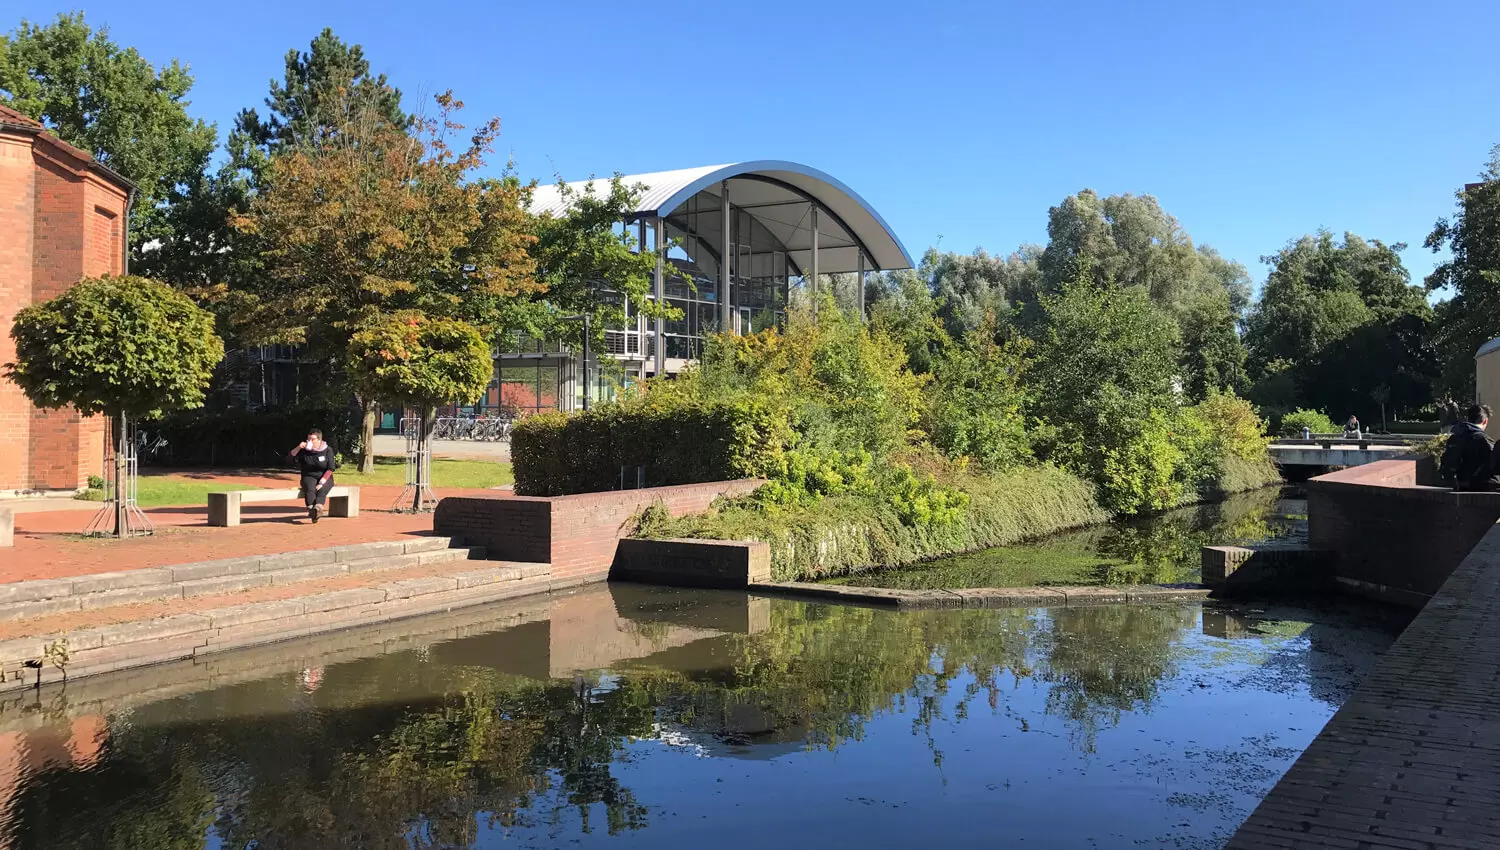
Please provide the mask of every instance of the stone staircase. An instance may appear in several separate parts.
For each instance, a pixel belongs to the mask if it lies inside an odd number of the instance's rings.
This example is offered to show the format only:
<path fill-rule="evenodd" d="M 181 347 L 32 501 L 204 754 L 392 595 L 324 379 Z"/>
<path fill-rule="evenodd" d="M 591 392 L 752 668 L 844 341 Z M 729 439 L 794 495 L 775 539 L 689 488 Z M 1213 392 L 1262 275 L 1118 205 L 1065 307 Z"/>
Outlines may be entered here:
<path fill-rule="evenodd" d="M 432 536 L 64 578 L 0 584 L 0 691 L 46 682 L 173 660 L 360 625 L 449 610 L 551 589 L 551 569 L 549 564 L 485 561 L 483 550 L 449 537 Z"/>

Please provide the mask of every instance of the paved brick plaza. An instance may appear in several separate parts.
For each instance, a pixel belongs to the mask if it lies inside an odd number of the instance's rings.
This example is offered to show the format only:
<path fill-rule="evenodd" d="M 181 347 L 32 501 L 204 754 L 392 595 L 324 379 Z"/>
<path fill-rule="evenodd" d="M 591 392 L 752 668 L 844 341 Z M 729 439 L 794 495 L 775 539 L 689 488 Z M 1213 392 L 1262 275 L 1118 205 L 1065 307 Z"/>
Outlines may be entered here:
<path fill-rule="evenodd" d="M 395 539 L 432 530 L 432 515 L 395 514 L 385 510 L 400 493 L 401 487 L 361 486 L 361 514 L 353 519 L 327 518 L 315 526 L 308 522 L 298 500 L 244 506 L 241 527 L 228 528 L 208 527 L 206 505 L 158 508 L 146 511 L 159 530 L 155 536 L 120 541 L 83 539 L 78 536 L 90 519 L 90 512 L 74 510 L 16 514 L 15 548 L 0 549 L 0 582 L 62 577 L 306 549 Z M 225 483 L 296 487 L 281 473 L 265 476 L 214 476 Z M 506 496 L 509 491 L 440 489 L 439 496 L 471 495 Z"/>
<path fill-rule="evenodd" d="M 1298 761 L 1249 818 L 1228 846 L 1233 850 L 1261 850 L 1265 848 L 1345 848 L 1349 850 L 1457 848 L 1472 850 L 1500 847 L 1500 641 L 1500 529 L 1492 529 L 1461 564 Z"/>

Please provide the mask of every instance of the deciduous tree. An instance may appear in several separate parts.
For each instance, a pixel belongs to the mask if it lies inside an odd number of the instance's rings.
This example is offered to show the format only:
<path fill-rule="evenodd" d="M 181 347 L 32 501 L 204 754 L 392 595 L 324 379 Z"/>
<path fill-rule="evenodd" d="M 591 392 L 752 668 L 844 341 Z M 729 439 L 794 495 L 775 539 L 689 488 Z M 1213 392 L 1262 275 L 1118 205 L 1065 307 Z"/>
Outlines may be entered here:
<path fill-rule="evenodd" d="M 536 240 L 522 206 L 525 189 L 512 174 L 490 180 L 472 179 L 500 132 L 497 118 L 472 131 L 466 147 L 450 147 L 449 138 L 465 128 L 455 120 L 462 104 L 447 93 L 437 96 L 437 116 L 401 127 L 363 108 L 348 107 L 348 123 L 320 129 L 312 142 L 281 148 L 267 163 L 260 188 L 245 214 L 233 219 L 240 230 L 255 237 L 265 269 L 239 324 L 244 340 L 306 344 L 309 354 L 337 375 L 344 342 L 354 333 L 401 309 L 419 309 L 433 316 L 456 316 L 492 329 L 507 319 L 511 298 L 545 288 L 529 250 Z M 370 468 L 375 399 L 365 398 L 363 467 Z"/>
<path fill-rule="evenodd" d="M 60 14 L 52 24 L 42 25 L 23 20 L 16 30 L 0 38 L 0 97 L 15 109 L 39 121 L 68 142 L 90 152 L 95 158 L 138 184 L 138 193 L 131 213 L 130 248 L 137 262 L 150 255 L 154 245 L 176 240 L 177 223 L 169 213 L 201 179 L 216 144 L 216 127 L 187 115 L 188 95 L 194 81 L 187 67 L 174 59 L 157 69 L 133 48 L 119 46 L 104 28 L 93 30 L 80 13 Z"/>
<path fill-rule="evenodd" d="M 1437 307 L 1436 341 L 1443 363 L 1442 382 L 1445 389 L 1459 399 L 1471 396 L 1474 386 L 1474 353 L 1487 341 L 1500 336 L 1500 144 L 1495 145 L 1477 181 L 1457 193 L 1459 211 L 1450 219 L 1440 219 L 1423 244 L 1434 251 L 1450 250 L 1450 258 L 1438 266 L 1425 282 L 1428 291 L 1450 293 L 1450 298 Z"/>
<path fill-rule="evenodd" d="M 483 396 L 493 371 L 489 342 L 478 329 L 462 321 L 442 318 L 430 319 L 415 311 L 405 311 L 368 325 L 353 334 L 348 347 L 348 366 L 352 386 L 362 397 L 399 407 L 411 407 L 420 411 L 420 453 L 430 459 L 430 442 L 437 406 L 450 403 L 470 404 Z M 427 464 L 419 462 L 413 511 L 423 509 L 423 497 L 431 484 L 424 480 Z"/>
<path fill-rule="evenodd" d="M 84 280 L 54 299 L 26 307 L 18 313 L 10 333 L 16 344 L 16 361 L 5 365 L 6 375 L 18 385 L 35 406 L 52 409 L 72 406 L 85 416 L 104 414 L 112 417 L 117 487 L 125 481 L 123 440 L 126 420 L 156 417 L 168 411 L 201 407 L 215 368 L 225 353 L 222 341 L 215 335 L 212 315 L 169 286 L 141 277 L 107 277 Z M 123 502 L 116 501 L 116 534 L 124 535 Z"/>

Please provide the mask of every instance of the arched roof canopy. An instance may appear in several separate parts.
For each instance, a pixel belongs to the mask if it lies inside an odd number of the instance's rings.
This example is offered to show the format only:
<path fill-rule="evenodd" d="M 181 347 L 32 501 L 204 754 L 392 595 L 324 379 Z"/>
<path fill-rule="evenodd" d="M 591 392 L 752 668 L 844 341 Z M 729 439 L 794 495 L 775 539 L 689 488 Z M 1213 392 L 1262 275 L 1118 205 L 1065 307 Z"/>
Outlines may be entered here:
<path fill-rule="evenodd" d="M 730 204 L 756 219 L 780 241 L 797 267 L 810 270 L 813 239 L 812 205 L 819 209 L 817 235 L 820 274 L 911 268 L 915 264 L 883 218 L 853 190 L 824 172 L 796 163 L 772 159 L 739 163 L 623 176 L 626 186 L 644 186 L 643 195 L 632 217 L 671 217 L 702 192 L 717 199 L 727 180 Z M 563 196 L 555 185 L 537 187 L 530 207 L 537 213 L 561 214 L 566 208 Z M 573 192 L 584 192 L 592 181 L 568 183 Z M 704 231 L 701 235 L 713 245 L 716 234 Z M 859 258 L 861 251 L 865 258 L 862 267 Z"/>

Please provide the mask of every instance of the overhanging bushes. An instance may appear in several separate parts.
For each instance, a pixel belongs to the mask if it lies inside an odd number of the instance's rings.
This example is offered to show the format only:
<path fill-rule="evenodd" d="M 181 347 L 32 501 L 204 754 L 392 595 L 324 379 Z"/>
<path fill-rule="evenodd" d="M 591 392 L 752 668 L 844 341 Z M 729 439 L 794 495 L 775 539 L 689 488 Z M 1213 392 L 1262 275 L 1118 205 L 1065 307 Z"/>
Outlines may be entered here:
<path fill-rule="evenodd" d="M 959 521 L 935 527 L 906 524 L 893 506 L 855 495 L 825 498 L 815 510 L 766 512 L 748 504 L 731 504 L 716 512 L 674 519 L 653 512 L 643 523 L 639 535 L 654 538 L 755 539 L 770 543 L 774 581 L 804 581 L 877 567 L 904 564 L 943 555 L 1003 545 L 1108 520 L 1108 514 L 1098 505 L 1092 485 L 1052 466 L 1021 467 L 995 475 L 968 476 L 949 482 L 971 495 L 967 509 Z"/>
<path fill-rule="evenodd" d="M 550 496 L 613 490 L 621 487 L 621 469 L 625 468 L 625 486 L 635 487 L 637 467 L 642 468 L 647 487 L 758 477 L 778 467 L 790 433 L 785 413 L 766 405 L 745 402 L 730 404 L 695 403 L 658 407 L 647 405 L 613 405 L 574 415 L 547 413 L 528 418 L 516 424 L 511 437 L 511 453 L 518 495 Z"/>

